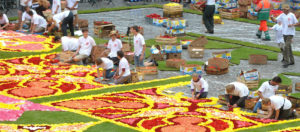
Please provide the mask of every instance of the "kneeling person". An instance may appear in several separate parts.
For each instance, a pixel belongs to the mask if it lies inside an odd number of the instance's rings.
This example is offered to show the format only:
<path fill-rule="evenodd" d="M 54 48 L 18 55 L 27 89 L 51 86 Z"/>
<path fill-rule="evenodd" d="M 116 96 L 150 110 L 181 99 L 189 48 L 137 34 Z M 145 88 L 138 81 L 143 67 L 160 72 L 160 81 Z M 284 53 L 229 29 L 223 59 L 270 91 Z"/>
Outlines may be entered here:
<path fill-rule="evenodd" d="M 191 90 L 193 99 L 195 99 L 206 98 L 208 94 L 208 83 L 198 74 L 194 73 L 192 76 L 191 85 Z"/>
<path fill-rule="evenodd" d="M 32 20 L 31 23 L 30 29 L 31 33 L 41 33 L 45 32 L 45 30 L 47 26 L 47 21 L 41 16 L 37 14 L 35 14 L 31 11 L 28 12 L 28 13 Z"/>
<path fill-rule="evenodd" d="M 79 41 L 78 43 L 79 40 L 77 38 L 66 36 L 61 37 L 57 36 L 55 36 L 54 41 L 56 43 L 61 43 L 62 45 L 62 50 L 65 51 L 74 51 L 74 52 L 78 49 L 79 45 Z"/>
<path fill-rule="evenodd" d="M 0 30 L 4 30 L 9 24 L 9 21 L 7 16 L 5 15 L 7 14 L 3 14 L 1 11 L 0 13 Z"/>
<path fill-rule="evenodd" d="M 290 101 L 287 99 L 281 96 L 275 95 L 272 96 L 268 98 L 264 98 L 262 101 L 262 104 L 265 105 L 269 106 L 269 113 L 266 117 L 266 118 L 270 118 L 278 120 L 287 119 L 293 117 L 293 111 L 291 109 L 292 105 Z"/>
<path fill-rule="evenodd" d="M 100 73 L 99 68 L 102 68 L 103 70 L 103 80 L 107 80 L 113 77 L 114 76 L 114 72 L 112 72 L 114 66 L 113 61 L 105 57 L 101 57 L 103 58 L 98 58 L 96 59 L 97 73 L 99 79 L 100 77 Z"/>
<path fill-rule="evenodd" d="M 127 60 L 124 56 L 124 53 L 122 51 L 118 51 L 117 54 L 118 58 L 120 59 L 119 66 L 117 69 L 117 70 L 114 76 L 115 82 L 115 84 L 120 84 L 124 83 L 129 80 L 131 79 L 131 75 L 130 68 L 129 64 Z"/>
<path fill-rule="evenodd" d="M 79 38 L 79 46 L 76 52 L 73 56 L 71 60 L 70 60 L 66 62 L 70 62 L 74 61 L 77 62 L 89 57 L 91 53 L 92 47 L 95 46 L 96 46 L 94 39 L 92 37 L 88 36 L 88 31 L 87 29 L 83 29 L 82 32 L 83 32 L 83 36 Z"/>
<path fill-rule="evenodd" d="M 233 107 L 238 107 L 238 106 L 243 108 L 245 105 L 245 101 L 248 96 L 249 92 L 249 91 L 248 87 L 244 84 L 239 82 L 233 82 L 229 84 L 226 87 L 226 92 L 225 90 L 227 104 L 228 107 L 232 106 Z"/>

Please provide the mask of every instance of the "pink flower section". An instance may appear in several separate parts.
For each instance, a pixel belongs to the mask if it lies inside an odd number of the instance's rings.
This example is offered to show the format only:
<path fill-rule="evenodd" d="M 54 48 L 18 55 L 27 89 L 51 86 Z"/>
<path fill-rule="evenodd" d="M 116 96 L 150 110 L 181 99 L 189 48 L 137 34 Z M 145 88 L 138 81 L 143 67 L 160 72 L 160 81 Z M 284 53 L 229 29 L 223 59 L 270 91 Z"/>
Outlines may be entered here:
<path fill-rule="evenodd" d="M 23 45 L 11 46 L 7 46 L 7 48 L 16 49 L 33 50 L 31 51 L 39 50 L 43 50 L 44 48 L 43 44 L 21 44 Z"/>
<path fill-rule="evenodd" d="M 15 121 L 26 111 L 60 111 L 62 110 L 51 107 L 46 106 L 34 103 L 29 101 L 21 100 L 16 99 L 1 95 L 0 96 L 0 103 L 1 103 L 14 108 L 14 109 L 2 107 L 0 105 L 0 121 Z M 19 109 L 16 109 L 17 108 Z"/>

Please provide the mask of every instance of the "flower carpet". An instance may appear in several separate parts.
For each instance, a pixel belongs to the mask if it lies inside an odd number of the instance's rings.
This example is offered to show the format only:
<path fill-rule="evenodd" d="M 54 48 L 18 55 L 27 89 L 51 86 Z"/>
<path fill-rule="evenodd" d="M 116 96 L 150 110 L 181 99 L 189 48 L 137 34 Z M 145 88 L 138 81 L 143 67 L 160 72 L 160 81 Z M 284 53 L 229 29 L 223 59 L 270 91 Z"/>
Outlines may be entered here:
<path fill-rule="evenodd" d="M 39 52 L 44 51 L 42 52 L 50 51 L 57 48 L 62 44 L 59 43 L 52 43 L 52 37 L 47 37 L 40 35 L 31 35 L 33 34 L 28 35 L 26 34 L 13 31 L 0 31 L 0 51 L 19 52 Z"/>

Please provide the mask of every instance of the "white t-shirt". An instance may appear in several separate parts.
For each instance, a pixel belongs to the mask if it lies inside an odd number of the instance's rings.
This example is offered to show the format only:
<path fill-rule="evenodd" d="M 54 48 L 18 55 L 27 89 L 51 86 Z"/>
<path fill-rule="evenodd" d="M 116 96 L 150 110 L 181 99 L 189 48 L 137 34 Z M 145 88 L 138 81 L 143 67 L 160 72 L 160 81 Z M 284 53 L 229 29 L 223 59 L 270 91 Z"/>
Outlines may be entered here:
<path fill-rule="evenodd" d="M 201 84 L 203 89 L 204 87 L 204 92 L 208 92 L 208 86 L 209 88 L 207 81 L 202 78 L 197 82 L 194 82 L 192 78 L 191 83 L 191 88 L 192 90 L 195 89 L 195 92 L 200 92 L 201 91 L 200 86 Z"/>
<path fill-rule="evenodd" d="M 61 0 L 53 0 L 52 9 L 52 14 L 55 14 L 55 12 L 57 8 L 57 6 L 59 6 L 57 12 L 57 13 L 61 13 Z"/>
<path fill-rule="evenodd" d="M 134 37 L 134 50 L 135 56 L 137 56 L 141 55 L 141 54 L 143 50 L 143 46 L 145 45 L 145 41 L 143 36 L 139 33 L 135 36 Z"/>
<path fill-rule="evenodd" d="M 67 4 L 68 2 L 67 7 L 72 8 L 77 1 L 79 2 L 81 0 L 67 0 Z M 77 9 L 78 8 L 78 4 L 73 8 Z"/>
<path fill-rule="evenodd" d="M 67 10 L 66 11 L 56 14 L 53 16 L 53 20 L 56 21 L 56 26 L 59 27 L 59 23 L 63 21 L 67 16 L 68 18 L 68 16 L 70 12 L 71 11 Z"/>
<path fill-rule="evenodd" d="M 215 5 L 215 0 L 207 0 L 206 3 L 206 5 Z"/>
<path fill-rule="evenodd" d="M 258 90 L 259 91 L 261 92 L 263 97 L 265 98 L 269 98 L 271 96 L 275 95 L 275 91 L 278 89 L 278 85 L 274 86 L 270 85 L 269 81 L 267 81 L 263 83 Z M 258 101 L 262 101 L 262 99 L 261 99 Z"/>
<path fill-rule="evenodd" d="M 107 58 L 102 57 L 101 60 L 104 62 L 99 66 L 98 67 L 98 68 L 102 68 L 106 70 L 111 69 L 113 69 L 114 63 L 113 65 L 113 61 Z"/>
<path fill-rule="evenodd" d="M 243 97 L 248 95 L 249 94 L 249 90 L 247 86 L 245 84 L 238 82 L 233 82 L 229 84 L 233 84 L 235 87 L 235 89 L 231 94 L 236 96 Z M 226 90 L 225 88 L 225 93 L 228 94 Z"/>
<path fill-rule="evenodd" d="M 83 36 L 79 38 L 79 43 L 81 47 L 79 51 L 79 54 L 84 54 L 88 56 L 91 54 L 92 47 L 95 46 L 96 46 L 96 44 L 93 38 L 89 36 L 87 38 L 83 38 L 85 37 Z"/>
<path fill-rule="evenodd" d="M 22 17 L 22 21 L 29 20 L 31 20 L 31 16 L 25 11 L 24 13 L 23 11 Z M 31 10 L 33 13 L 33 15 L 37 14 L 35 10 L 31 9 Z"/>
<path fill-rule="evenodd" d="M 65 36 L 61 38 L 62 45 L 63 51 L 74 51 L 78 49 L 79 45 L 79 40 L 76 38 L 74 38 Z"/>
<path fill-rule="evenodd" d="M 290 12 L 290 13 L 287 14 L 287 15 L 284 13 L 280 14 L 276 19 L 277 19 L 277 21 L 282 23 L 282 31 L 283 35 L 295 35 L 295 26 L 289 27 L 288 26 L 288 25 L 293 24 L 299 23 L 298 22 L 298 21 L 294 14 Z"/>
<path fill-rule="evenodd" d="M 120 59 L 119 66 L 119 75 L 121 75 L 122 71 L 122 69 L 126 68 L 125 69 L 125 74 L 124 72 L 123 76 L 129 76 L 131 74 L 130 71 L 130 67 L 128 62 L 126 58 L 124 57 Z"/>
<path fill-rule="evenodd" d="M 276 43 L 284 43 L 284 40 L 282 32 L 282 25 L 275 24 L 272 28 L 276 33 Z"/>
<path fill-rule="evenodd" d="M 286 110 L 291 108 L 292 106 L 291 102 L 287 99 L 281 96 L 275 95 L 274 95 L 270 97 L 269 98 L 271 102 L 271 107 L 276 110 L 280 109 L 283 105 L 284 102 L 284 106 L 283 109 Z"/>
<path fill-rule="evenodd" d="M 113 41 L 110 39 L 108 43 L 108 44 L 107 48 L 111 50 L 111 51 L 108 56 L 111 57 L 117 57 L 117 52 L 121 50 L 122 46 L 122 44 L 121 40 L 117 39 L 114 41 Z"/>
<path fill-rule="evenodd" d="M 32 0 L 29 0 L 27 4 L 27 5 L 24 3 L 28 0 L 20 0 L 20 5 L 22 6 L 30 6 L 28 7 L 32 6 Z"/>
<path fill-rule="evenodd" d="M 0 24 L 4 24 L 9 23 L 9 21 L 6 15 L 7 14 L 3 14 L 2 20 L 1 18 L 0 20 Z"/>
<path fill-rule="evenodd" d="M 32 19 L 32 23 L 38 26 L 39 27 L 41 27 L 46 28 L 47 26 L 47 21 L 41 16 L 37 14 L 34 14 Z"/>

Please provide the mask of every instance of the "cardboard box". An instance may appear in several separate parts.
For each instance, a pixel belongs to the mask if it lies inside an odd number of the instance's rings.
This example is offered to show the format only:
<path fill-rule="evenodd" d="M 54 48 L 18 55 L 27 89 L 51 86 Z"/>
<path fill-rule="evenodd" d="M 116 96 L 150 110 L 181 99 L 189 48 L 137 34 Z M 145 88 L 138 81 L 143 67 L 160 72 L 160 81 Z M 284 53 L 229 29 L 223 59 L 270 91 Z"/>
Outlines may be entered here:
<path fill-rule="evenodd" d="M 181 59 L 181 53 L 167 53 L 166 56 L 167 54 L 167 59 Z"/>
<path fill-rule="evenodd" d="M 246 84 L 244 85 L 248 85 L 246 86 L 250 89 L 248 90 L 254 89 L 259 87 L 260 76 L 259 78 L 258 76 L 258 80 L 245 80 L 245 78 L 242 74 L 242 76 L 238 76 L 237 79 L 237 81 Z"/>
<path fill-rule="evenodd" d="M 186 61 L 181 59 L 168 59 L 166 62 L 166 66 L 169 67 L 178 68 L 179 70 L 180 66 L 184 65 Z"/>
<path fill-rule="evenodd" d="M 268 56 L 266 55 L 261 55 L 253 54 L 249 56 L 249 64 L 263 65 L 267 64 Z"/>
<path fill-rule="evenodd" d="M 202 67 L 200 65 L 196 64 L 186 64 L 180 67 L 182 68 L 180 69 L 183 74 L 185 75 L 189 74 L 187 75 L 192 75 L 193 73 L 202 74 Z"/>
<path fill-rule="evenodd" d="M 227 51 L 222 51 L 218 52 L 214 52 L 212 53 L 213 57 L 218 58 L 222 58 L 230 60 L 231 58 L 231 52 Z"/>
<path fill-rule="evenodd" d="M 194 47 L 190 45 L 188 47 L 188 52 L 190 56 L 190 58 L 203 58 L 204 56 L 204 48 L 202 47 Z"/>
<path fill-rule="evenodd" d="M 136 67 L 136 71 L 139 73 L 141 73 L 145 75 L 153 75 L 158 74 L 158 70 L 156 66 L 150 66 L 146 67 Z"/>
<path fill-rule="evenodd" d="M 157 36 L 155 39 L 155 40 L 157 43 L 170 44 L 176 44 L 177 46 L 177 37 L 169 36 L 170 35 L 166 35 L 164 36 Z"/>
<path fill-rule="evenodd" d="M 207 74 L 218 75 L 224 74 L 228 73 L 229 69 L 229 60 L 221 58 L 211 58 L 208 60 L 208 64 L 205 68 L 205 70 Z"/>

